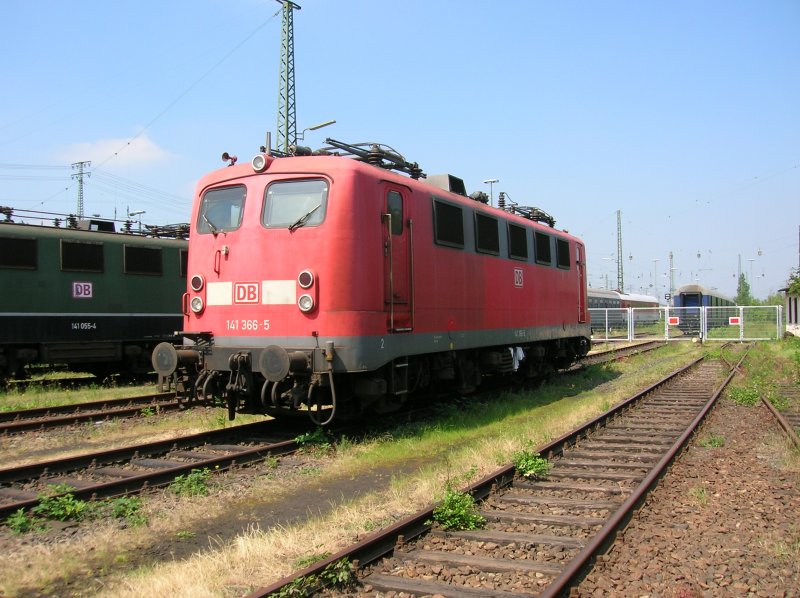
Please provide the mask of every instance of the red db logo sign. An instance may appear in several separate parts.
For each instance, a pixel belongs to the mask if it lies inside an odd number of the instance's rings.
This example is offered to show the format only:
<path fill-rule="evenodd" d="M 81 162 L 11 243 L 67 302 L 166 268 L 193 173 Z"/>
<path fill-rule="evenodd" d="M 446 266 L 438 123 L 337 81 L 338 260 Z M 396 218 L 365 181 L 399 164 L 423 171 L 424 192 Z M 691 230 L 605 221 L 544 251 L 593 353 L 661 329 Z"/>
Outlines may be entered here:
<path fill-rule="evenodd" d="M 238 282 L 234 284 L 234 303 L 239 304 L 255 304 L 259 303 L 259 293 L 260 285 L 256 282 Z"/>

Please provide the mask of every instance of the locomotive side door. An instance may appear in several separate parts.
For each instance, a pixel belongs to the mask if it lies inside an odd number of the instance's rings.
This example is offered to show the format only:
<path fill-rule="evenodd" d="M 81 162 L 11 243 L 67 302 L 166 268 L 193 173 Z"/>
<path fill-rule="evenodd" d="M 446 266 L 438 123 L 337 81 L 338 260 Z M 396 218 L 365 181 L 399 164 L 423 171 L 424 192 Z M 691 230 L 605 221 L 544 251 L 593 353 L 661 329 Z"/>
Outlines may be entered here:
<path fill-rule="evenodd" d="M 385 195 L 385 210 L 382 215 L 383 233 L 384 277 L 384 302 L 387 315 L 387 327 L 390 332 L 407 332 L 413 329 L 412 315 L 413 301 L 411 282 L 412 269 L 411 254 L 412 222 L 408 215 L 407 191 L 399 188 L 388 188 Z"/>
<path fill-rule="evenodd" d="M 576 243 L 576 265 L 578 277 L 579 293 L 578 309 L 579 307 L 578 321 L 582 323 L 586 322 L 587 304 L 587 284 L 585 274 L 585 247 L 580 243 Z"/>

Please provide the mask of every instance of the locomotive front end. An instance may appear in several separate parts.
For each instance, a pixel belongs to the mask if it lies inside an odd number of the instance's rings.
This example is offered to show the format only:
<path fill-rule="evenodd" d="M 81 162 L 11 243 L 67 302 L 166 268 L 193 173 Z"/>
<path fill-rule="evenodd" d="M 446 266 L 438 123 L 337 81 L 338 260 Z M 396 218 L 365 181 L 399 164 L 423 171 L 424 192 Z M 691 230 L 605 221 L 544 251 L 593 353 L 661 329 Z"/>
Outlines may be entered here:
<path fill-rule="evenodd" d="M 317 423 L 328 423 L 336 409 L 333 373 L 336 352 L 333 341 L 320 339 L 319 327 L 325 323 L 320 315 L 320 271 L 329 262 L 323 227 L 327 217 L 331 179 L 318 174 L 303 174 L 304 168 L 280 169 L 275 162 L 312 159 L 308 158 L 279 159 L 261 153 L 250 163 L 221 169 L 200 180 L 194 206 L 189 258 L 187 292 L 183 295 L 184 345 L 177 348 L 165 342 L 157 347 L 151 359 L 159 376 L 172 378 L 178 390 L 191 400 L 225 401 L 231 420 L 236 412 L 263 413 L 308 409 Z"/>

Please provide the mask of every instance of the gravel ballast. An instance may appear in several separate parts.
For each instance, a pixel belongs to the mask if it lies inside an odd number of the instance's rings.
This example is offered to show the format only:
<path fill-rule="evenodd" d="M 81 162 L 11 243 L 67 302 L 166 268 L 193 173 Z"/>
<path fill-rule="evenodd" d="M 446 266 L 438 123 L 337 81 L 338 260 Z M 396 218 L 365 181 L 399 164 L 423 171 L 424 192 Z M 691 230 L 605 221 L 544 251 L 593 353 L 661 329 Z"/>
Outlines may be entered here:
<path fill-rule="evenodd" d="M 610 552 L 600 557 L 593 571 L 571 592 L 571 596 L 605 596 L 614 595 L 660 597 L 752 596 L 777 597 L 800 596 L 800 477 L 797 454 L 791 459 L 787 444 L 765 406 L 746 407 L 727 400 L 721 400 L 690 446 L 676 462 L 618 538 Z M 724 445 L 716 448 L 702 446 L 700 442 L 712 435 L 724 438 Z"/>

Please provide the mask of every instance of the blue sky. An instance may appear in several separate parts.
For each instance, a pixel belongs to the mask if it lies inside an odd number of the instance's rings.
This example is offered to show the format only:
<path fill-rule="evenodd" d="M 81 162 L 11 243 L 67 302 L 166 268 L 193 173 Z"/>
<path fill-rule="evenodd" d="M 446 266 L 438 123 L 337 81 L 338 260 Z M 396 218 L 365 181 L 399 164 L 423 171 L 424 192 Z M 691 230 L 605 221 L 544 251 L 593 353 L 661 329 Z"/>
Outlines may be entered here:
<path fill-rule="evenodd" d="M 306 144 L 319 148 L 327 135 L 350 143 L 375 141 L 390 145 L 431 174 L 449 172 L 465 179 L 468 192 L 490 189 L 483 180 L 498 178 L 492 192 L 505 191 L 517 204 L 538 206 L 587 243 L 591 286 L 616 285 L 617 210 L 621 210 L 626 291 L 652 293 L 655 278 L 660 296 L 669 289 L 669 252 L 673 252 L 675 285 L 696 281 L 733 296 L 739 264 L 759 298 L 779 289 L 797 263 L 800 216 L 800 0 L 544 2 L 537 1 L 407 0 L 403 2 L 302 0 L 294 18 L 297 130 L 331 119 L 337 124 L 305 135 Z M 78 1 L 47 1 L 4 4 L 0 40 L 4 88 L 0 98 L 0 206 L 65 213 L 76 211 L 77 189 L 70 163 L 91 160 L 84 190 L 85 213 L 112 217 L 143 209 L 145 223 L 161 224 L 188 221 L 193 185 L 205 172 L 220 167 L 223 150 L 248 161 L 276 125 L 281 20 L 275 0 Z"/>

